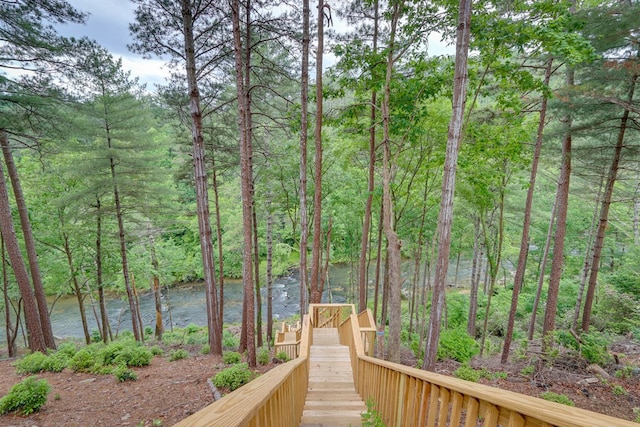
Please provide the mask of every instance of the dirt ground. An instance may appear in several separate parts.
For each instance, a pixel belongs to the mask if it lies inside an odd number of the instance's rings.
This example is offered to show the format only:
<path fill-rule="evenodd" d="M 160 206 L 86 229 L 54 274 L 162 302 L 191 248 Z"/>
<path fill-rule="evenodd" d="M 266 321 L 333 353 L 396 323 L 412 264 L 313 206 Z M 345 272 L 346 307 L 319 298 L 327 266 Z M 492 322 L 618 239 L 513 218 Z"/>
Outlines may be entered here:
<path fill-rule="evenodd" d="M 58 373 L 42 373 L 37 376 L 46 379 L 52 387 L 47 404 L 38 412 L 28 417 L 12 415 L 0 416 L 0 426 L 42 427 L 59 426 L 170 426 L 213 402 L 213 394 L 207 380 L 223 367 L 221 361 L 213 356 L 193 353 L 189 358 L 171 362 L 165 357 L 155 357 L 150 366 L 134 369 L 138 376 L 136 381 L 118 382 L 112 374 L 104 376 L 72 372 L 68 370 Z M 552 367 L 545 369 L 536 379 L 522 374 L 522 370 L 528 365 L 524 362 L 515 362 L 506 367 L 499 365 L 496 358 L 478 359 L 471 364 L 476 368 L 485 367 L 489 372 L 507 372 L 506 378 L 481 379 L 481 383 L 538 397 L 545 391 L 563 394 L 573 400 L 577 406 L 628 420 L 635 420 L 640 403 L 640 378 L 634 376 L 624 379 L 616 378 L 611 369 L 611 378 L 600 378 L 588 370 L 586 365 L 568 357 L 560 357 Z M 640 345 L 632 342 L 624 342 L 612 347 L 611 351 L 619 355 L 621 364 L 640 365 Z M 10 387 L 25 378 L 16 374 L 11 360 L 1 360 L 0 365 L 0 396 L 6 394 Z M 454 362 L 439 363 L 437 371 L 450 375 L 459 365 Z M 409 354 L 403 353 L 403 359 L 408 364 L 413 363 Z M 272 366 L 266 366 L 261 371 L 267 370 Z"/>

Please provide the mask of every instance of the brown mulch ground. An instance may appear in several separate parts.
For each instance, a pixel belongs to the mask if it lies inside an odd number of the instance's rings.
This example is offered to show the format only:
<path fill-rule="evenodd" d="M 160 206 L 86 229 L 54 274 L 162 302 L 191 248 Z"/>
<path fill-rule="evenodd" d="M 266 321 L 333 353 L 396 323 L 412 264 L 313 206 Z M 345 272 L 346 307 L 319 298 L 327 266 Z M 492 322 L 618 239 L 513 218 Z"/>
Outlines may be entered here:
<path fill-rule="evenodd" d="M 150 366 L 134 369 L 138 376 L 136 381 L 118 382 L 112 374 L 105 376 L 71 372 L 67 369 L 61 373 L 42 373 L 37 377 L 47 379 L 52 388 L 47 404 L 39 412 L 27 417 L 8 415 L 0 416 L 0 426 L 27 426 L 31 427 L 66 426 L 170 426 L 182 419 L 213 402 L 213 393 L 206 380 L 224 367 L 219 358 L 208 355 L 193 354 L 189 358 L 171 362 L 165 357 L 155 357 Z M 476 359 L 472 365 L 476 368 L 484 367 L 491 372 L 507 372 L 507 378 L 480 380 L 485 384 L 537 397 L 546 390 L 565 395 L 575 402 L 576 406 L 633 421 L 637 416 L 633 408 L 640 408 L 640 377 L 621 379 L 614 376 L 591 384 L 585 384 L 586 378 L 597 378 L 585 365 L 569 357 L 559 357 L 552 367 L 546 369 L 535 378 L 520 374 L 527 363 L 522 361 L 514 362 L 507 366 L 499 365 L 496 358 Z M 0 365 L 0 396 L 5 395 L 11 386 L 25 378 L 16 374 L 11 360 L 1 360 Z M 621 363 L 640 366 L 640 343 L 624 342 L 611 349 L 621 355 Z M 454 362 L 439 363 L 437 371 L 450 375 L 460 365 Z M 403 361 L 408 364 L 414 363 L 410 354 L 403 353 Z M 615 385 L 622 387 L 627 394 L 614 394 Z M 260 368 L 263 372 L 270 369 L 272 365 Z"/>

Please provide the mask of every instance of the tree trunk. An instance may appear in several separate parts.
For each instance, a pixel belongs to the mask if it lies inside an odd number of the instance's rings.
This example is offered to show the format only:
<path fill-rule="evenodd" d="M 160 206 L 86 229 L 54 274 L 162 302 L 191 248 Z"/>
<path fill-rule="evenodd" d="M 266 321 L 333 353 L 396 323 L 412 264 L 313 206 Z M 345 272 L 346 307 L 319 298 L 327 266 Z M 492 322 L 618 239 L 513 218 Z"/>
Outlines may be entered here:
<path fill-rule="evenodd" d="M 467 326 L 467 332 L 470 336 L 475 338 L 477 334 L 476 329 L 476 324 L 478 305 L 478 296 L 480 273 L 482 261 L 482 245 L 480 242 L 480 222 L 478 217 L 476 216 L 474 220 L 474 241 L 470 291 L 470 302 Z"/>
<path fill-rule="evenodd" d="M 621 120 L 614 153 L 610 167 L 603 197 L 598 228 L 593 248 L 593 257 L 591 263 L 591 269 L 583 313 L 582 322 L 582 329 L 585 333 L 589 331 L 591 312 L 596 288 L 601 256 L 604 243 L 605 234 L 608 224 L 608 214 L 616 181 L 624 143 L 624 139 L 630 112 L 628 108 L 624 110 Z M 631 81 L 627 99 L 630 105 L 633 99 L 636 83 L 638 76 L 634 75 Z"/>
<path fill-rule="evenodd" d="M 255 207 L 255 201 L 252 208 L 253 214 L 253 218 L 254 258 L 255 280 L 255 292 L 256 314 L 256 324 L 257 344 L 258 348 L 263 346 L 262 325 L 262 302 L 260 286 L 259 269 L 259 255 L 258 238 L 257 217 Z"/>
<path fill-rule="evenodd" d="M 78 280 L 76 271 L 74 266 L 71 248 L 69 242 L 69 237 L 67 233 L 63 231 L 62 235 L 64 244 L 64 249 L 69 269 L 71 280 L 73 284 L 73 290 L 76 296 L 78 303 L 78 307 L 81 319 L 81 322 L 85 339 L 87 345 L 91 343 L 91 338 L 88 326 L 84 305 L 84 299 Z M 64 223 L 60 225 L 64 227 Z"/>
<path fill-rule="evenodd" d="M 19 319 L 17 319 L 15 329 L 12 325 L 12 321 L 10 311 L 10 302 L 8 290 L 9 283 L 8 272 L 8 267 L 6 259 L 6 253 L 5 249 L 4 238 L 0 232 L 0 242 L 3 284 L 4 309 L 5 313 L 5 332 L 7 343 L 7 350 L 9 358 L 17 357 L 17 348 L 15 344 L 15 338 L 17 335 Z"/>
<path fill-rule="evenodd" d="M 452 111 L 452 116 L 449 127 L 443 179 L 442 194 L 437 230 L 438 240 L 438 254 L 432 300 L 429 328 L 426 345 L 423 369 L 431 371 L 435 370 L 435 365 L 440 334 L 440 326 L 445 303 L 446 282 L 451 242 L 451 229 L 453 217 L 453 210 L 456 170 L 458 154 L 462 140 L 462 127 L 466 100 L 467 76 L 467 64 L 470 33 L 471 0 L 460 0 L 457 34 Z"/>
<path fill-rule="evenodd" d="M 273 339 L 273 298 L 272 294 L 273 280 L 272 274 L 273 252 L 272 229 L 273 217 L 271 211 L 271 197 L 269 193 L 266 202 L 267 209 L 266 232 L 266 241 L 267 249 L 266 270 L 267 292 L 267 343 L 270 349 Z"/>
<path fill-rule="evenodd" d="M 239 115 L 238 120 L 240 139 L 241 182 L 243 222 L 243 275 L 244 303 L 246 307 L 245 325 L 247 346 L 247 359 L 249 366 L 254 367 L 256 363 L 255 350 L 255 324 L 253 275 L 252 260 L 253 256 L 252 245 L 252 203 L 251 142 L 247 139 L 251 132 L 248 132 L 248 97 L 247 92 L 249 88 L 245 88 L 245 82 L 243 60 L 243 50 L 240 23 L 240 5 L 238 0 L 233 0 L 232 5 L 234 46 L 235 58 L 235 68 Z M 250 5 L 246 5 L 248 14 Z M 250 46 L 247 39 L 247 50 Z"/>
<path fill-rule="evenodd" d="M 192 122 L 192 126 L 194 174 L 196 191 L 197 212 L 204 276 L 210 352 L 214 355 L 222 355 L 222 347 L 221 326 L 218 309 L 218 303 L 213 256 L 212 231 L 211 232 L 207 185 L 204 143 L 202 131 L 202 114 L 200 106 L 200 95 L 196 77 L 195 50 L 193 36 L 193 18 L 191 10 L 191 2 L 187 0 L 181 0 L 181 6 L 184 30 L 186 73 Z"/>
<path fill-rule="evenodd" d="M 315 133 L 314 185 L 315 183 L 314 196 L 313 231 L 312 260 L 310 286 L 311 290 L 310 294 L 310 303 L 321 303 L 322 292 L 319 290 L 321 277 L 321 265 L 320 267 L 322 247 L 322 232 L 321 228 L 322 222 L 322 159 L 323 154 L 322 143 L 322 126 L 323 104 L 322 81 L 324 42 L 324 17 L 325 7 L 324 0 L 318 0 L 318 13 L 317 26 L 318 36 L 316 62 L 316 110 Z"/>
<path fill-rule="evenodd" d="M 38 311 L 38 306 L 30 281 L 29 277 L 18 242 L 13 222 L 4 172 L 2 167 L 0 167 L 0 227 L 10 261 L 22 298 L 24 304 L 28 346 L 32 352 L 38 351 L 46 353 L 47 348 L 41 324 L 41 318 Z M 6 136 L 4 130 L 0 130 L 0 138 L 5 140 Z"/>
<path fill-rule="evenodd" d="M 580 284 L 576 301 L 572 323 L 572 329 L 575 331 L 577 327 L 577 323 L 581 312 L 584 295 L 593 256 L 593 243 L 596 231 L 596 225 L 599 215 L 600 202 L 602 198 L 602 190 L 605 178 L 603 172 L 597 194 L 595 206 L 589 231 L 589 238 L 586 247 Z"/>
<path fill-rule="evenodd" d="M 556 214 L 556 202 L 554 202 L 548 229 L 546 241 L 539 268 L 538 267 L 539 274 L 537 288 L 532 309 L 532 313 L 528 331 L 528 341 L 532 341 L 535 330 L 536 319 L 545 277 L 545 272 L 551 245 L 553 229 L 554 229 Z"/>
<path fill-rule="evenodd" d="M 220 332 L 221 334 L 224 322 L 224 269 L 223 248 L 222 233 L 221 218 L 216 170 L 214 157 L 212 155 L 212 162 L 213 170 L 212 174 L 214 198 L 216 225 L 217 246 L 218 252 L 218 264 L 219 274 L 218 278 L 219 292 L 219 322 Z"/>
<path fill-rule="evenodd" d="M 21 225 L 31 276 L 43 334 L 46 346 L 50 349 L 56 349 L 56 344 L 51 325 L 45 293 L 40 271 L 36 249 L 28 212 L 15 163 L 13 159 L 6 132 L 2 131 L 0 141 L 7 170 L 12 186 Z"/>
<path fill-rule="evenodd" d="M 101 333 L 102 339 L 105 344 L 111 339 L 110 332 L 109 321 L 106 308 L 106 303 L 104 295 L 102 263 L 101 236 L 102 230 L 102 219 L 101 202 L 98 196 L 96 199 L 96 219 L 97 223 L 96 230 L 96 278 L 100 310 L 102 322 L 102 328 Z"/>
<path fill-rule="evenodd" d="M 152 289 L 154 297 L 155 309 L 155 327 L 154 336 L 157 341 L 161 341 L 164 329 L 163 327 L 162 308 L 159 273 L 159 263 L 156 255 L 154 238 L 149 226 L 150 236 L 150 251 L 152 267 Z"/>
<path fill-rule="evenodd" d="M 503 349 L 501 356 L 501 363 L 505 364 L 508 360 L 515 322 L 519 294 L 523 285 L 529 246 L 529 233 L 531 221 L 531 212 L 537 174 L 539 160 L 543 138 L 547 108 L 547 96 L 543 94 L 542 98 L 534 152 L 531 168 L 529 184 L 525 205 L 519 256 L 514 281 L 512 293 L 512 297 Z M 546 65 L 543 86 L 548 87 L 551 75 L 552 69 L 553 58 L 549 58 Z"/>
<path fill-rule="evenodd" d="M 562 146 L 562 159 L 561 170 L 558 182 L 556 198 L 556 229 L 554 239 L 554 247 L 545 314 L 543 326 L 543 333 L 542 353 L 547 355 L 553 346 L 553 333 L 555 326 L 555 320 L 560 282 L 564 260 L 564 246 L 566 233 L 569 189 L 570 185 L 572 142 L 572 117 L 570 111 L 565 120 L 565 133 Z M 567 90 L 571 90 L 574 84 L 574 71 L 570 69 L 567 72 Z"/>
<path fill-rule="evenodd" d="M 303 28 L 302 51 L 301 82 L 301 123 L 300 146 L 300 192 L 299 196 L 300 206 L 300 262 L 299 266 L 300 286 L 300 313 L 301 319 L 307 311 L 308 278 L 307 267 L 308 225 L 307 198 L 307 153 L 308 131 L 308 106 L 309 72 L 310 16 L 310 11 L 309 0 L 303 0 Z"/>
<path fill-rule="evenodd" d="M 359 305 L 358 311 L 363 312 L 367 307 L 367 286 L 368 282 L 367 265 L 367 251 L 371 222 L 373 195 L 375 180 L 375 170 L 376 128 L 377 91 L 373 89 L 371 95 L 370 121 L 369 136 L 369 154 L 368 177 L 368 191 L 363 221 L 360 252 L 358 271 Z M 373 55 L 377 54 L 378 34 L 379 8 L 379 0 L 374 0 L 373 5 L 374 22 L 373 23 Z"/>
<path fill-rule="evenodd" d="M 384 90 L 384 98 L 382 106 L 383 136 L 382 146 L 383 150 L 383 171 L 382 175 L 383 187 L 383 227 L 387 243 L 390 315 L 389 320 L 389 336 L 387 340 L 387 359 L 392 362 L 400 363 L 401 310 L 401 242 L 395 230 L 391 189 L 391 183 L 393 176 L 390 147 L 390 88 L 394 65 L 394 45 L 396 29 L 402 10 L 402 1 L 395 1 L 393 5 L 387 57 L 386 78 Z"/>
<path fill-rule="evenodd" d="M 378 230 L 377 242 L 376 259 L 376 266 L 374 298 L 374 318 L 377 322 L 378 317 L 379 295 L 380 281 L 381 269 L 382 251 L 383 229 L 382 225 L 383 217 L 382 210 L 383 212 L 383 205 L 381 204 L 379 219 Z M 384 330 L 385 324 L 382 320 L 382 314 L 381 316 L 380 323 Z M 384 299 L 384 293 L 382 298 Z"/>

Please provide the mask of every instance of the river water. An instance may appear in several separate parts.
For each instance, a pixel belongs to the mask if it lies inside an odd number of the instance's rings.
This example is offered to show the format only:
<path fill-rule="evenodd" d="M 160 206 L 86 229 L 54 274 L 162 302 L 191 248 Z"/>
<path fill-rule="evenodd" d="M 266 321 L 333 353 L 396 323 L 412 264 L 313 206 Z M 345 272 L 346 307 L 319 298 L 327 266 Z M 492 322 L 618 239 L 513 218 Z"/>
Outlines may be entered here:
<path fill-rule="evenodd" d="M 191 323 L 202 326 L 206 325 L 205 296 L 203 283 L 171 287 L 169 290 L 163 287 L 163 320 L 166 330 L 170 328 L 172 322 L 175 327 L 183 327 Z M 51 319 L 54 335 L 59 338 L 72 337 L 80 338 L 84 337 L 76 296 L 65 296 L 54 301 L 50 300 Z M 287 318 L 299 313 L 299 280 L 296 272 L 276 279 L 273 285 L 273 313 L 274 321 Z M 353 280 L 350 265 L 335 265 L 330 267 L 328 283 L 323 294 L 323 302 L 345 303 L 350 292 L 349 287 Z M 242 280 L 225 279 L 224 292 L 224 323 L 240 323 L 242 314 Z M 131 330 L 131 318 L 126 297 L 122 298 L 107 298 L 107 309 L 112 331 Z M 153 295 L 148 289 L 141 292 L 139 297 L 141 314 L 144 326 L 155 327 L 155 304 Z M 85 301 L 85 309 L 90 331 L 98 329 L 96 319 L 99 309 L 96 305 L 94 310 L 88 297 Z M 467 285 L 469 280 L 470 263 L 463 261 L 458 276 L 458 285 Z M 6 334 L 3 310 L 0 314 L 0 346 L 6 345 Z M 403 267 L 404 286 L 407 287 L 411 277 L 411 266 L 407 262 Z M 266 287 L 261 290 L 264 323 L 266 323 Z M 454 280 L 455 265 L 451 264 L 449 270 L 450 281 Z M 370 283 L 373 283 L 374 271 L 369 273 Z"/>
<path fill-rule="evenodd" d="M 192 323 L 201 326 L 207 323 L 205 304 L 204 284 L 198 283 L 162 289 L 163 313 L 163 321 L 167 330 L 173 322 L 173 326 L 182 327 Z M 83 338 L 83 331 L 76 296 L 65 296 L 56 300 L 50 299 L 51 321 L 54 335 L 59 338 L 72 337 Z M 274 321 L 287 318 L 299 313 L 300 302 L 299 281 L 297 276 L 293 274 L 275 279 L 272 289 Z M 242 280 L 225 279 L 224 290 L 224 323 L 240 323 L 242 314 Z M 107 309 L 112 331 L 131 330 L 131 320 L 129 306 L 126 297 L 122 298 L 107 298 Z M 330 275 L 332 302 L 346 302 L 346 290 L 336 283 L 348 283 L 349 268 L 334 268 Z M 139 295 L 141 316 L 144 326 L 155 327 L 155 302 L 152 292 L 146 290 Z M 99 308 L 96 301 L 95 312 L 88 297 L 85 301 L 85 309 L 90 331 L 98 329 L 96 319 L 99 314 Z M 4 313 L 0 317 L 0 345 L 6 344 L 6 335 Z M 266 322 L 266 288 L 261 289 L 264 322 Z M 324 299 L 329 300 L 329 292 L 325 292 Z"/>

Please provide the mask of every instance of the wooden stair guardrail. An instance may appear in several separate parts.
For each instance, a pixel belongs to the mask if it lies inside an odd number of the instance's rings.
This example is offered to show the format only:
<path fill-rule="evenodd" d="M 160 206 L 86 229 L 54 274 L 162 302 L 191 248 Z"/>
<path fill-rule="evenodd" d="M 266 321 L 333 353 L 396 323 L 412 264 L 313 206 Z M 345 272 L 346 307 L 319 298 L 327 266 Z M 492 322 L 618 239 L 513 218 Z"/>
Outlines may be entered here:
<path fill-rule="evenodd" d="M 353 314 L 341 324 L 339 330 L 341 344 L 350 346 L 356 389 L 365 401 L 371 399 L 384 424 L 388 427 L 437 426 L 496 427 L 632 427 L 639 424 L 577 408 L 446 376 L 366 356 L 360 332 L 360 315 Z"/>
<path fill-rule="evenodd" d="M 302 415 L 308 386 L 309 354 L 312 337 L 310 333 L 312 328 L 310 317 L 305 315 L 303 321 L 299 357 L 272 369 L 263 375 L 176 424 L 175 427 L 202 427 L 206 426 L 225 427 L 237 427 L 241 426 L 256 427 L 285 426 L 299 426 Z"/>
<path fill-rule="evenodd" d="M 437 426 L 494 427 L 634 427 L 636 423 L 556 403 L 385 361 L 367 355 L 375 337 L 375 325 L 369 312 L 356 315 L 353 305 L 346 304 L 310 305 L 309 314 L 304 316 L 298 358 L 275 368 L 253 381 L 178 423 L 178 427 L 214 426 L 219 427 L 299 426 L 308 388 L 309 353 L 313 338 L 311 332 L 315 324 L 330 327 L 339 321 L 338 328 L 341 344 L 349 346 L 356 390 L 365 401 L 371 399 L 377 412 L 387 427 Z"/>

